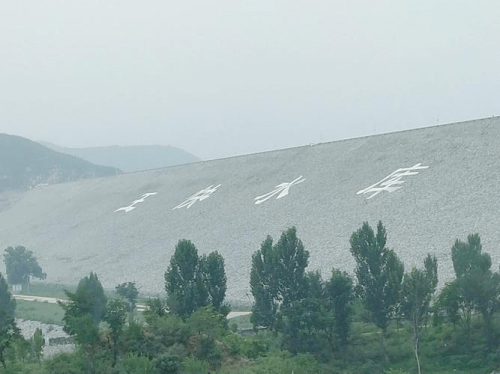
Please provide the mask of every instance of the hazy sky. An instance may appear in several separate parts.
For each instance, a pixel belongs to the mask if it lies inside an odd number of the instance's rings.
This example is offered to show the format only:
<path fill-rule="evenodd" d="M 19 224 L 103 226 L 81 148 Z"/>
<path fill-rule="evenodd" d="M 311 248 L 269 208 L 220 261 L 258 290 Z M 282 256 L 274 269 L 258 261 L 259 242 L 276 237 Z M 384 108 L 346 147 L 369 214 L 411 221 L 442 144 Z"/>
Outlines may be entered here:
<path fill-rule="evenodd" d="M 70 147 L 113 145 L 168 144 L 182 148 L 204 159 L 222 157 L 432 125 L 500 115 L 500 3 L 496 0 L 369 1 L 227 0 L 206 1 L 128 0 L 32 1 L 4 0 L 0 7 L 0 131 Z"/>

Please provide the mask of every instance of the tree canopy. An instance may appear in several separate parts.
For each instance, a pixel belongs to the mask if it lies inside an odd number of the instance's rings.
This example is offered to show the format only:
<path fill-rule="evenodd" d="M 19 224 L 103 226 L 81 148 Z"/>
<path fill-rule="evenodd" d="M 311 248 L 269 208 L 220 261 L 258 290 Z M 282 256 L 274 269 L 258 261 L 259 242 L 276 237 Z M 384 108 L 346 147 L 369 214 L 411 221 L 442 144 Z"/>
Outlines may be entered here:
<path fill-rule="evenodd" d="M 180 240 L 176 246 L 174 254 L 171 258 L 169 266 L 164 276 L 165 282 L 165 289 L 167 292 L 167 306 L 174 313 L 184 318 L 188 317 L 199 308 L 211 304 L 218 311 L 227 314 L 229 311 L 229 307 L 224 305 L 224 300 L 227 286 L 226 284 L 227 280 L 225 272 L 223 257 L 217 252 L 213 252 L 206 256 L 199 257 L 197 247 L 190 240 Z"/>
<path fill-rule="evenodd" d="M 350 241 L 351 246 L 350 250 L 356 261 L 355 273 L 358 281 L 358 292 L 366 307 L 371 313 L 371 318 L 373 323 L 382 330 L 382 343 L 385 352 L 384 338 L 389 321 L 393 317 L 398 305 L 404 269 L 403 263 L 399 259 L 394 251 L 386 248 L 387 237 L 386 230 L 381 221 L 378 222 L 376 235 L 367 222 L 363 223 L 362 227 L 352 234 Z"/>
<path fill-rule="evenodd" d="M 31 250 L 27 250 L 24 246 L 16 246 L 15 248 L 9 247 L 5 249 L 4 260 L 6 267 L 7 279 L 9 284 L 16 284 L 29 285 L 30 281 L 30 277 L 41 279 L 45 279 L 46 275 L 38 263 Z"/>
<path fill-rule="evenodd" d="M 304 297 L 307 290 L 307 281 L 305 275 L 305 270 L 308 264 L 309 252 L 305 250 L 302 241 L 297 237 L 296 228 L 292 227 L 283 232 L 278 242 L 274 246 L 272 237 L 268 236 L 262 244 L 261 249 L 253 253 L 250 283 L 251 289 L 255 302 L 252 312 L 252 323 L 256 326 L 265 326 L 274 329 L 276 325 L 276 318 L 279 311 L 291 307 L 292 303 Z"/>
<path fill-rule="evenodd" d="M 15 324 L 14 315 L 16 304 L 15 300 L 8 290 L 8 285 L 2 274 L 0 272 L 0 363 L 5 367 L 6 365 L 4 355 L 4 351 L 10 346 L 13 336 L 20 334 Z"/>
<path fill-rule="evenodd" d="M 135 284 L 135 282 L 125 282 L 115 287 L 115 289 L 118 295 L 122 296 L 128 303 L 127 308 L 130 313 L 134 310 L 137 303 L 138 297 L 139 292 Z"/>

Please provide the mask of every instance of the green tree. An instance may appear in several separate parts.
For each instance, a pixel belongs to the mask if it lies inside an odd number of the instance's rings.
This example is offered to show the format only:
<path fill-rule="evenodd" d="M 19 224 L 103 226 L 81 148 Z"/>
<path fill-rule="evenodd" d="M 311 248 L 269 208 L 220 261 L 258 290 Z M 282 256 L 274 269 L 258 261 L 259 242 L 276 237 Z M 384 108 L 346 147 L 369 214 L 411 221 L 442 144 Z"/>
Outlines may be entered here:
<path fill-rule="evenodd" d="M 268 327 L 272 330 L 284 332 L 286 336 L 285 340 L 290 349 L 295 352 L 298 347 L 302 317 L 303 301 L 306 297 L 308 286 L 308 282 L 305 271 L 308 264 L 309 251 L 305 250 L 303 244 L 296 234 L 296 228 L 293 227 L 283 232 L 278 242 L 273 246 L 273 240 L 269 235 L 262 244 L 260 249 L 253 254 L 250 281 L 251 290 L 255 300 L 252 310 L 253 314 L 251 318 L 254 327 L 261 326 Z"/>
<path fill-rule="evenodd" d="M 332 308 L 334 316 L 333 322 L 334 324 L 334 330 L 339 347 L 344 347 L 347 343 L 350 331 L 350 325 L 353 313 L 352 302 L 354 298 L 354 291 L 353 280 L 348 274 L 337 269 L 332 269 L 332 275 L 326 286 L 326 298 L 328 305 Z"/>
<path fill-rule="evenodd" d="M 112 344 L 113 356 L 113 366 L 116 361 L 120 340 L 126 320 L 126 316 L 127 306 L 122 299 L 110 299 L 107 304 L 106 313 L 104 317 L 104 321 L 107 322 L 111 331 Z"/>
<path fill-rule="evenodd" d="M 75 293 L 64 290 L 69 300 L 68 302 L 59 302 L 65 313 L 63 319 L 65 332 L 75 337 L 76 343 L 84 349 L 87 355 L 87 370 L 89 373 L 93 371 L 93 362 L 96 349 L 100 337 L 99 330 L 99 323 L 105 318 L 107 300 L 102 286 L 96 274 L 91 272 L 89 276 L 81 279 Z"/>
<path fill-rule="evenodd" d="M 208 294 L 205 286 L 197 249 L 191 241 L 187 240 L 180 240 L 176 246 L 174 254 L 170 260 L 170 264 L 165 274 L 165 288 L 167 292 L 167 305 L 172 312 L 184 318 L 189 316 L 198 308 L 207 304 L 208 300 Z"/>
<path fill-rule="evenodd" d="M 350 241 L 350 250 L 356 261 L 355 273 L 358 281 L 357 290 L 366 307 L 370 311 L 372 322 L 382 330 L 381 341 L 386 361 L 389 361 L 385 345 L 386 329 L 399 303 L 402 278 L 404 273 L 404 266 L 393 250 L 386 248 L 387 236 L 386 231 L 381 221 L 378 222 L 376 235 L 367 222 L 363 223 L 362 227 L 352 234 Z"/>
<path fill-rule="evenodd" d="M 405 318 L 410 321 L 413 332 L 413 338 L 414 352 L 417 364 L 418 373 L 421 373 L 419 349 L 420 341 L 420 334 L 421 328 L 428 316 L 432 297 L 436 289 L 438 281 L 438 274 L 437 259 L 429 254 L 424 261 L 424 269 L 413 268 L 410 273 L 405 273 L 402 288 L 402 293 L 401 310 Z"/>
<path fill-rule="evenodd" d="M 15 323 L 14 315 L 16 306 L 15 300 L 8 290 L 8 285 L 2 274 L 0 272 L 0 362 L 6 369 L 6 364 L 4 355 L 5 351 L 11 344 L 14 338 L 19 335 L 19 331 Z"/>
<path fill-rule="evenodd" d="M 305 352 L 311 352 L 318 353 L 322 348 L 322 341 L 330 326 L 332 325 L 333 315 L 328 309 L 325 302 L 325 284 L 319 271 L 311 271 L 304 275 L 306 286 L 306 290 L 301 297 L 293 301 L 289 306 L 280 308 L 278 316 L 278 331 L 283 334 L 283 346 L 292 353 Z"/>
<path fill-rule="evenodd" d="M 252 256 L 252 264 L 250 276 L 250 283 L 251 291 L 255 301 L 252 307 L 251 321 L 254 327 L 260 326 L 267 327 L 272 331 L 276 328 L 276 316 L 278 309 L 280 300 L 279 291 L 279 279 L 277 275 L 277 254 L 273 246 L 273 240 L 269 235 L 261 245 L 261 249 L 255 252 Z"/>
<path fill-rule="evenodd" d="M 139 293 L 137 287 L 136 288 L 135 282 L 127 282 L 119 285 L 115 287 L 117 294 L 121 296 L 128 301 L 128 311 L 132 313 L 135 308 L 137 303 Z"/>
<path fill-rule="evenodd" d="M 447 296 L 449 297 L 454 296 L 456 300 L 445 300 L 448 304 L 453 303 L 457 305 L 462 314 L 462 318 L 465 322 L 468 339 L 470 336 L 470 322 L 474 310 L 481 314 L 486 337 L 490 348 L 493 342 L 492 325 L 493 316 L 500 310 L 500 273 L 491 271 L 491 257 L 486 253 L 482 253 L 482 246 L 479 234 L 472 234 L 467 236 L 467 242 L 456 240 L 452 248 L 452 260 L 456 278 L 453 282 L 456 292 Z"/>
<path fill-rule="evenodd" d="M 225 312 L 222 314 L 226 314 L 229 312 L 228 307 L 224 307 L 224 300 L 227 288 L 227 279 L 225 271 L 224 258 L 216 251 L 209 254 L 208 256 L 204 255 L 200 260 L 200 265 L 201 271 L 208 296 L 208 300 L 218 312 Z"/>
<path fill-rule="evenodd" d="M 43 338 L 43 334 L 41 328 L 37 328 L 32 338 L 31 339 L 31 344 L 32 348 L 36 361 L 40 363 L 41 362 L 42 354 L 43 347 L 45 346 L 45 339 Z"/>
<path fill-rule="evenodd" d="M 29 287 L 30 277 L 41 279 L 45 279 L 46 275 L 38 263 L 31 250 L 27 250 L 24 246 L 16 246 L 15 248 L 9 247 L 5 249 L 4 260 L 6 267 L 7 279 L 9 284 L 20 284 Z"/>
<path fill-rule="evenodd" d="M 251 290 L 255 300 L 252 310 L 253 314 L 252 319 L 253 326 L 264 326 L 275 330 L 277 321 L 276 319 L 279 309 L 283 310 L 291 306 L 293 302 L 303 298 L 307 289 L 307 281 L 305 275 L 305 270 L 308 264 L 309 251 L 305 250 L 301 241 L 296 234 L 296 228 L 293 227 L 283 232 L 278 242 L 273 246 L 273 240 L 269 235 L 262 244 L 260 249 L 253 254 L 250 281 Z"/>
<path fill-rule="evenodd" d="M 169 267 L 165 273 L 165 288 L 167 292 L 167 305 L 170 311 L 184 318 L 188 317 L 199 308 L 210 304 L 219 312 L 225 314 L 229 313 L 229 306 L 224 304 L 224 300 L 227 287 L 227 281 L 224 264 L 224 258 L 216 251 L 202 257 L 198 256 L 198 251 L 194 244 L 188 240 L 180 240 L 176 246 L 174 254 L 171 258 Z"/>
<path fill-rule="evenodd" d="M 281 295 L 282 302 L 282 306 L 287 307 L 294 301 L 299 300 L 304 297 L 307 289 L 307 282 L 305 276 L 305 270 L 308 265 L 309 252 L 305 250 L 302 241 L 296 236 L 296 228 L 293 227 L 283 232 L 278 242 L 275 247 L 277 254 L 277 275 L 279 279 L 279 291 Z"/>

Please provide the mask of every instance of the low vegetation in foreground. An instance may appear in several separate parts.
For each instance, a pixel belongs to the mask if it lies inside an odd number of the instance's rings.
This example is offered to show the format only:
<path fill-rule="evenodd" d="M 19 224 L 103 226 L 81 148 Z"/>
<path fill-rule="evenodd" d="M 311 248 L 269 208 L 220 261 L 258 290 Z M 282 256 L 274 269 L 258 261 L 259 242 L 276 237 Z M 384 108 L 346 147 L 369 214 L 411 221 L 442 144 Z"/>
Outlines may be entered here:
<path fill-rule="evenodd" d="M 380 221 L 375 231 L 366 223 L 351 235 L 350 248 L 356 263 L 354 276 L 334 268 L 325 280 L 319 272 L 307 272 L 309 256 L 294 228 L 285 231 L 276 243 L 269 236 L 252 256 L 250 285 L 254 300 L 252 315 L 226 319 L 231 307 L 225 302 L 226 282 L 223 257 L 216 252 L 200 257 L 194 244 L 187 240 L 180 240 L 164 276 L 166 297 L 147 299 L 148 309 L 141 315 L 134 309 L 139 296 L 133 281 L 118 285 L 114 293 L 105 293 L 95 272 L 83 278 L 76 289 L 64 291 L 65 302 L 58 305 L 29 307 L 29 302 L 15 301 L 9 291 L 6 279 L 0 274 L 0 371 L 11 373 L 293 373 L 399 374 L 410 373 L 491 373 L 500 367 L 500 328 L 497 316 L 500 309 L 500 273 L 493 270 L 490 256 L 483 252 L 479 235 L 469 235 L 466 241 L 456 240 L 451 252 L 456 278 L 437 292 L 438 265 L 435 257 L 428 255 L 420 267 L 405 269 L 395 252 L 386 246 L 387 234 Z M 43 338 L 39 332 L 29 340 L 20 336 L 13 317 L 20 314 L 36 319 L 59 318 L 64 330 L 73 337 L 76 344 L 74 352 L 42 359 Z M 57 316 L 52 307 L 57 307 L 62 312 Z"/>

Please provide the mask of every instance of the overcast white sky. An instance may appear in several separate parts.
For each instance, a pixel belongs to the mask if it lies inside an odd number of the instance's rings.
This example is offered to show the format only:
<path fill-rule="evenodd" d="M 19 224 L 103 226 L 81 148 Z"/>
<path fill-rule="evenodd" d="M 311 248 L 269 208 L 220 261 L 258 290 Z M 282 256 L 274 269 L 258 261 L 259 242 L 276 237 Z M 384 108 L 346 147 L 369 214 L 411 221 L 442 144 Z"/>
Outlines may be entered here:
<path fill-rule="evenodd" d="M 205 1 L 130 0 L 30 1 L 6 0 L 0 4 L 0 131 L 70 147 L 153 144 L 174 145 L 205 159 L 215 158 L 439 124 L 500 115 L 500 2 L 496 0 L 369 1 L 227 0 Z"/>

